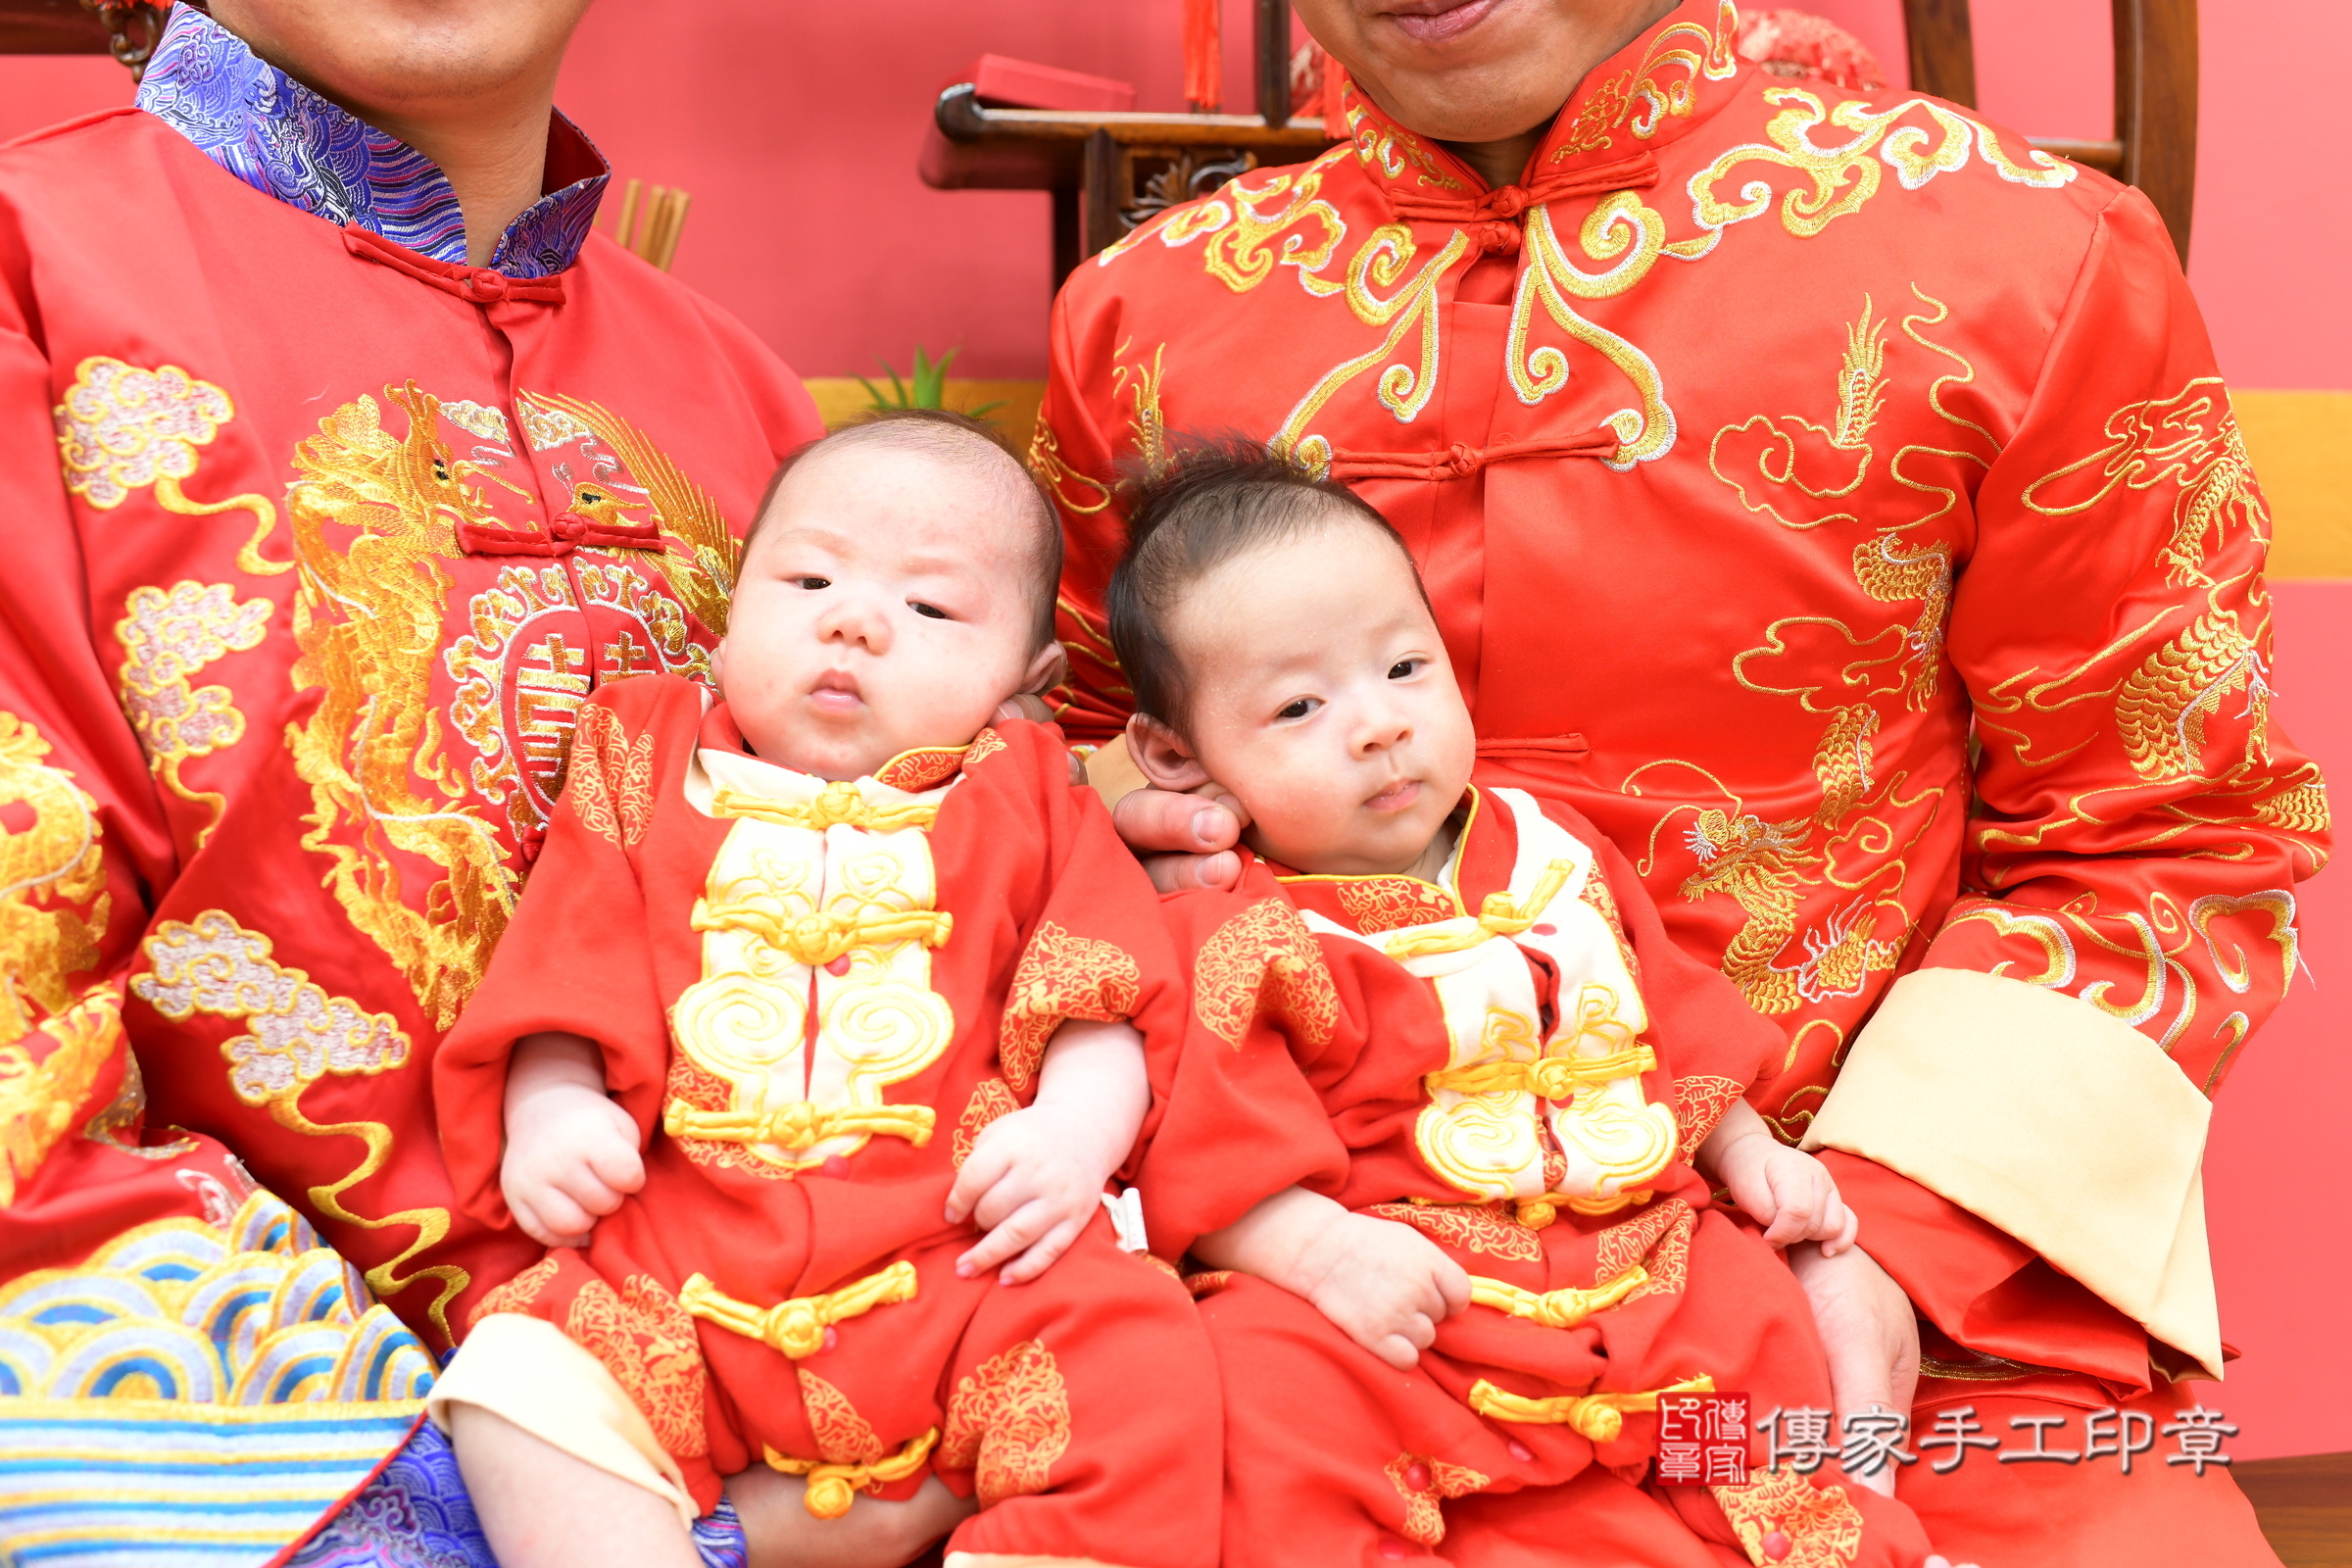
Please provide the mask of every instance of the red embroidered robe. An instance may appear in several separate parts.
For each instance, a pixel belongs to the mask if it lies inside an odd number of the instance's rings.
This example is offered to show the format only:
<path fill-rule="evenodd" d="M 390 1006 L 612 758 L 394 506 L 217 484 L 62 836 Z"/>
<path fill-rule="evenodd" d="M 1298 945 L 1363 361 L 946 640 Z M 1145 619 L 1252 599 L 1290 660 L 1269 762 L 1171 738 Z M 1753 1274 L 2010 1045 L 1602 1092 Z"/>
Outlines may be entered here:
<path fill-rule="evenodd" d="M 1827 1366 L 1803 1293 L 1777 1255 L 1714 1205 L 1690 1157 L 1744 1088 L 1779 1065 L 1779 1037 L 1727 980 L 1671 942 L 1626 858 L 1573 811 L 1508 787 L 1475 791 L 1454 859 L 1439 884 L 1404 876 L 1299 876 L 1251 858 L 1236 890 L 1171 898 L 1170 918 L 1195 949 L 1194 1006 L 1208 1040 L 1190 1057 L 1139 1180 L 1155 1246 L 1175 1250 L 1294 1182 L 1427 1235 L 1471 1276 L 1473 1297 L 1406 1374 L 1373 1361 L 1308 1306 L 1264 1284 L 1214 1274 L 1194 1280 L 1226 1380 L 1228 1562 L 1348 1561 L 1378 1548 L 1377 1528 L 1459 1561 L 1483 1560 L 1490 1518 L 1524 1540 L 1556 1528 L 1572 1561 L 1578 1521 L 1593 1510 L 1646 1520 L 1653 1556 L 1694 1549 L 1654 1501 L 1620 1494 L 1658 1455 L 1657 1398 L 1693 1391 L 1746 1394 L 1756 1408 L 1828 1403 Z M 1825 1475 L 1749 1484 L 1743 1468 L 1711 1506 L 1690 1496 L 1678 1511 L 1697 1537 L 1728 1543 L 1739 1520 L 1806 1540 L 1797 1519 L 1848 1548 L 1838 1562 L 1914 1563 L 1927 1548 L 1909 1512 Z M 1441 1507 L 1476 1494 L 1494 1505 L 1456 1532 Z M 1297 1454 L 1299 1410 L 1312 1410 L 1321 1430 L 1311 1465 Z"/>
<path fill-rule="evenodd" d="M 205 1208 L 238 1179 L 214 1143 L 172 1142 L 173 1127 L 227 1145 L 261 1182 L 302 1207 L 383 1298 L 438 1346 L 474 1275 L 512 1273 L 537 1250 L 457 1212 L 430 1120 L 429 1064 L 507 923 L 559 786 L 575 712 L 603 682 L 660 671 L 700 678 L 724 615 L 734 546 L 779 455 L 821 431 L 791 373 L 734 321 L 601 236 L 567 271 L 532 280 L 432 262 L 270 199 L 220 169 L 151 115 L 123 110 L 62 127 L 0 151 L 0 464 L 13 558 L 0 586 L 0 817 L 11 867 L 0 896 L 0 1275 L 74 1262 L 123 1227 Z M 132 1053 L 145 1077 L 145 1147 Z"/>
<path fill-rule="evenodd" d="M 1754 1101 L 1784 1137 L 1823 1148 L 1866 1218 L 1871 1248 L 1938 1327 L 1977 1350 L 2146 1387 L 2151 1353 L 2171 1367 L 2220 1364 L 2197 1169 L 2212 1094 L 2295 969 L 2292 885 L 2326 856 L 2327 799 L 2314 767 L 2271 722 L 2266 515 L 2203 331 L 2160 222 L 2141 196 L 1937 101 L 1788 82 L 1737 60 L 1731 4 L 1690 0 L 1585 79 L 1513 185 L 1498 189 L 1348 88 L 1343 143 L 1308 166 L 1258 171 L 1158 218 L 1074 272 L 1055 306 L 1051 385 L 1034 450 L 1071 530 L 1061 626 L 1077 657 L 1064 720 L 1079 740 L 1109 737 L 1130 701 L 1102 631 L 1102 590 L 1124 541 L 1111 469 L 1187 429 L 1250 431 L 1321 465 L 1381 508 L 1413 549 L 1492 764 L 1565 798 L 1633 858 L 1679 943 L 1718 965 L 1785 1037 L 1783 1069 Z"/>

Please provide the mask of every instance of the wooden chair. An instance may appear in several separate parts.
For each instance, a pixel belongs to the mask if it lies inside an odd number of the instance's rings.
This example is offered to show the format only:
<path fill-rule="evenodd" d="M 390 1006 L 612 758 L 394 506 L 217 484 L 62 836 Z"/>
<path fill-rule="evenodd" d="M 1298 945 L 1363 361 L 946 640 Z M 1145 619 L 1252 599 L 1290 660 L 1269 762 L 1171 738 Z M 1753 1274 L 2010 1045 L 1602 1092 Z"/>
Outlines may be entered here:
<path fill-rule="evenodd" d="M 2143 190 L 2164 220 L 2184 267 L 2187 261 L 2194 197 L 2198 103 L 2198 0 L 2112 0 L 2114 54 L 2114 135 L 2105 142 L 2033 138 L 2038 147 L 2110 173 Z M 1968 0 L 1904 0 L 1910 78 L 1915 90 L 1975 108 L 1975 65 Z"/>
<path fill-rule="evenodd" d="M 1114 114 L 996 108 L 981 104 L 970 84 L 951 87 L 938 100 L 920 173 L 935 188 L 1044 189 L 1054 195 L 1054 279 L 1171 205 L 1193 198 L 1252 168 L 1310 160 L 1327 144 L 1320 120 L 1290 118 L 1288 0 L 1257 0 L 1253 45 L 1258 116 Z M 2196 171 L 2197 0 L 2112 0 L 2115 43 L 2115 137 L 2105 142 L 2034 137 L 2034 145 L 2141 186 L 2164 218 L 2185 264 Z M 1910 72 L 1915 90 L 1975 107 L 1975 68 L 1968 0 L 1904 0 Z"/>
<path fill-rule="evenodd" d="M 0 54 L 111 54 L 137 78 L 162 31 L 165 13 L 154 6 L 130 0 L 0 0 Z"/>

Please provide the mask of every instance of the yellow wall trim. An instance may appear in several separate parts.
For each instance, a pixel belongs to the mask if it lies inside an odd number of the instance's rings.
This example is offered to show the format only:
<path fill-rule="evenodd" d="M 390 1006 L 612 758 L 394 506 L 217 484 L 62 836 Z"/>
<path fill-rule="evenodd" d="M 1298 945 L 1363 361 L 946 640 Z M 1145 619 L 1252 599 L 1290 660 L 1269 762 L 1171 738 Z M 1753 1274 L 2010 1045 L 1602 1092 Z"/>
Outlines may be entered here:
<path fill-rule="evenodd" d="M 995 401 L 1004 405 L 986 416 L 1026 451 L 1046 385 L 1045 381 L 949 379 L 944 386 L 944 404 L 953 410 L 969 410 Z M 866 389 L 854 377 L 808 378 L 805 382 L 828 430 L 841 427 L 871 405 Z M 878 380 L 886 395 L 890 387 L 885 375 Z"/>
<path fill-rule="evenodd" d="M 2232 393 L 2232 403 L 2273 516 L 2276 537 L 2269 568 L 2274 578 L 2352 577 L 2352 391 L 2240 391 Z M 1005 405 L 989 416 L 1025 450 L 1045 388 L 1044 381 L 949 380 L 944 398 L 950 408 L 966 409 L 997 401 Z M 868 404 L 867 393 L 855 378 L 814 378 L 806 382 L 829 429 L 847 422 Z"/>
<path fill-rule="evenodd" d="M 2274 542 L 2269 568 L 2273 578 L 2352 577 L 2352 391 L 2240 391 L 2232 392 L 2231 401 L 2274 520 Z"/>

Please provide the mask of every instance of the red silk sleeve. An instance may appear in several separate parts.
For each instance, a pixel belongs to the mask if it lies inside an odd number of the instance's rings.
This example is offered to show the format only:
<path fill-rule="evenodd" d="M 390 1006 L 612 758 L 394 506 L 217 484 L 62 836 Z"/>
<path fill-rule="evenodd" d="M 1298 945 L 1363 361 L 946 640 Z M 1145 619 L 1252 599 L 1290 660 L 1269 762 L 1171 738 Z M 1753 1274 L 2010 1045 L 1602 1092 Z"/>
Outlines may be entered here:
<path fill-rule="evenodd" d="M 0 882 L 0 1280 L 31 1269 L 72 1264 L 127 1228 L 168 1217 L 206 1215 L 205 1191 L 243 1191 L 247 1182 L 211 1139 L 179 1138 L 179 1153 L 132 1152 L 146 1138 L 133 1049 L 147 1006 L 125 989 L 141 945 L 181 869 L 165 802 L 99 647 L 114 635 L 89 603 L 82 541 L 60 479 L 50 368 L 25 317 L 27 259 L 13 225 L 0 224 L 0 492 L 9 521 L 10 570 L 0 574 L 0 841 L 7 863 Z M 210 997 L 193 986 L 158 993 L 164 1004 L 191 1014 Z M 210 817 L 212 799 L 173 800 L 196 831 Z"/>
<path fill-rule="evenodd" d="M 1188 1029 L 1162 1112 L 1157 1115 L 1137 1179 L 1153 1251 L 1179 1258 L 1200 1236 L 1230 1226 L 1260 1200 L 1297 1184 L 1336 1197 L 1347 1179 L 1349 1152 L 1318 1089 L 1342 1080 L 1368 1041 L 1370 1015 L 1289 903 L 1272 875 L 1252 859 L 1234 892 L 1190 892 L 1168 898 L 1162 906 L 1177 951 L 1192 957 Z"/>
<path fill-rule="evenodd" d="M 603 766 L 597 746 L 575 745 L 571 771 L 524 894 L 476 992 L 434 1061 L 434 1094 L 443 1152 L 459 1201 L 469 1212 L 494 1225 L 512 1222 L 498 1182 L 504 1146 L 503 1105 L 509 1062 L 516 1041 L 539 1032 L 564 1032 L 591 1039 L 602 1049 L 606 1084 L 638 1126 L 641 1149 L 660 1125 L 668 1055 L 667 1025 L 654 971 L 645 903 L 636 868 L 619 844 L 590 825 L 579 810 L 588 770 Z M 600 689 L 580 710 L 582 737 L 609 719 L 638 732 L 646 714 L 616 715 L 616 709 L 645 707 L 629 682 Z M 659 755 L 656 777 L 667 780 L 674 760 Z M 621 782 L 599 780 L 609 787 L 588 795 L 611 800 Z"/>
<path fill-rule="evenodd" d="M 2102 214 L 2019 428 L 1987 471 L 1976 499 L 1977 544 L 1954 587 L 1948 648 L 1975 704 L 1981 748 L 1958 902 L 1926 955 L 1924 967 L 1984 969 L 2075 996 L 2144 1033 L 2210 1095 L 2245 1037 L 2274 1008 L 2294 966 L 2293 882 L 2322 864 L 2329 842 L 2318 770 L 2268 718 L 2273 607 L 2262 580 L 2270 524 L 2196 308 L 2160 220 L 2139 192 L 2124 189 Z"/>
<path fill-rule="evenodd" d="M 1108 640 L 1103 605 L 1108 580 L 1126 546 L 1126 520 L 1113 499 L 1114 450 L 1109 434 L 1125 419 L 1116 404 L 1123 393 L 1133 400 L 1151 377 L 1151 367 L 1138 368 L 1132 375 L 1112 369 L 1111 324 L 1095 318 L 1083 333 L 1073 325 L 1067 290 L 1056 300 L 1052 318 L 1050 376 L 1032 443 L 1030 466 L 1054 498 L 1064 526 L 1065 560 L 1057 612 L 1057 634 L 1069 655 L 1069 676 L 1050 697 L 1057 718 L 1075 742 L 1101 745 L 1122 732 L 1134 699 Z"/>

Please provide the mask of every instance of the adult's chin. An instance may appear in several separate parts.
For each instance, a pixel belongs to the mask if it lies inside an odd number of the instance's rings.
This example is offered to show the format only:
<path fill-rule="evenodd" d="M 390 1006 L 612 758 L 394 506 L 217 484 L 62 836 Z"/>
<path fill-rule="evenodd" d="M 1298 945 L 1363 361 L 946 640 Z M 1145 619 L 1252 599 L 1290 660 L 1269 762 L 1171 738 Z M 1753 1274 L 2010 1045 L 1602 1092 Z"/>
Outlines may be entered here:
<path fill-rule="evenodd" d="M 1360 9 L 1364 0 L 1345 4 L 1328 22 L 1334 31 L 1349 34 L 1326 46 L 1348 69 L 1360 89 L 1404 127 L 1435 140 L 1475 144 L 1512 139 L 1549 122 L 1592 65 L 1613 51 L 1615 27 L 1566 0 L 1466 0 L 1448 7 L 1444 0 L 1406 0 L 1401 7 L 1371 0 L 1372 9 Z"/>

